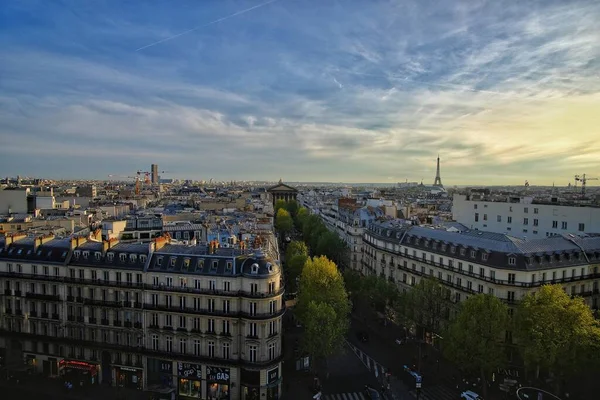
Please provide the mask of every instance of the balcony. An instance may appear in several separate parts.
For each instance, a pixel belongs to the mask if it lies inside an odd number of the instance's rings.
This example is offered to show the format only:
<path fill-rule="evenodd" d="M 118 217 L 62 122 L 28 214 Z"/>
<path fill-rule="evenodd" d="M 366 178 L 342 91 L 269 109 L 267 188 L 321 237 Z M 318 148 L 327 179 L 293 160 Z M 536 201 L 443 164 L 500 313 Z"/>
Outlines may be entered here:
<path fill-rule="evenodd" d="M 93 317 L 90 317 L 88 321 L 89 321 L 90 324 L 97 324 L 97 319 Z"/>
<path fill-rule="evenodd" d="M 144 304 L 144 308 L 150 310 L 154 310 L 167 312 L 180 313 L 194 314 L 201 315 L 209 315 L 227 317 L 238 317 L 239 313 L 235 311 L 226 311 L 205 309 L 189 307 L 180 307 L 170 306 L 159 304 L 148 304 Z"/>
<path fill-rule="evenodd" d="M 286 311 L 286 307 L 282 307 L 282 308 L 274 313 L 257 313 L 243 312 L 239 312 L 240 317 L 248 319 L 267 319 L 279 317 L 283 315 Z"/>
<path fill-rule="evenodd" d="M 29 312 L 29 316 L 32 317 L 37 317 L 38 314 L 36 310 L 32 310 Z"/>
<path fill-rule="evenodd" d="M 133 325 L 134 324 L 130 321 L 125 321 L 123 326 L 126 328 L 131 328 Z"/>
<path fill-rule="evenodd" d="M 23 315 L 23 313 L 22 309 L 15 309 L 14 315 L 20 316 L 18 315 Z"/>
<path fill-rule="evenodd" d="M 123 307 L 123 303 L 121 302 L 112 301 L 104 300 L 98 300 L 86 298 L 84 298 L 83 301 L 84 305 L 88 305 L 106 307 L 110 307 L 119 308 Z"/>
<path fill-rule="evenodd" d="M 53 313 L 52 315 L 52 319 L 57 320 L 61 319 L 60 318 L 59 314 L 57 313 Z"/>
<path fill-rule="evenodd" d="M 101 319 L 101 324 L 105 326 L 111 325 L 110 324 L 108 319 Z"/>
<path fill-rule="evenodd" d="M 282 285 L 279 290 L 272 293 L 266 293 L 262 292 L 254 293 L 246 291 L 228 291 L 206 288 L 197 289 L 195 288 L 158 285 L 145 284 L 144 286 L 147 290 L 185 293 L 196 294 L 203 294 L 216 296 L 233 297 L 260 298 L 276 297 L 284 293 L 285 287 Z"/>
<path fill-rule="evenodd" d="M 49 318 L 49 313 L 47 312 L 41 312 L 41 318 Z"/>
<path fill-rule="evenodd" d="M 83 316 L 79 316 L 76 318 L 77 322 L 82 323 L 84 323 L 84 318 Z"/>
<path fill-rule="evenodd" d="M 75 297 L 71 295 L 67 295 L 66 300 L 68 302 L 73 302 L 75 301 Z"/>
<path fill-rule="evenodd" d="M 67 321 L 72 322 L 76 321 L 75 320 L 75 316 L 72 315 L 68 315 L 67 317 Z"/>
<path fill-rule="evenodd" d="M 13 295 L 12 294 L 12 290 L 10 289 L 5 289 L 4 291 L 4 295 L 9 296 Z"/>
<path fill-rule="evenodd" d="M 25 297 L 27 298 L 40 300 L 49 301 L 60 301 L 60 296 L 58 295 L 43 294 L 30 292 L 26 292 Z"/>
<path fill-rule="evenodd" d="M 114 320 L 113 322 L 113 326 L 117 327 L 121 327 L 122 325 L 122 321 L 118 320 Z"/>
<path fill-rule="evenodd" d="M 138 329 L 142 329 L 143 327 L 141 322 L 135 322 L 134 324 L 134 328 Z"/>
<path fill-rule="evenodd" d="M 22 292 L 19 290 L 15 290 L 14 292 L 14 296 L 19 297 L 23 296 L 22 295 Z"/>

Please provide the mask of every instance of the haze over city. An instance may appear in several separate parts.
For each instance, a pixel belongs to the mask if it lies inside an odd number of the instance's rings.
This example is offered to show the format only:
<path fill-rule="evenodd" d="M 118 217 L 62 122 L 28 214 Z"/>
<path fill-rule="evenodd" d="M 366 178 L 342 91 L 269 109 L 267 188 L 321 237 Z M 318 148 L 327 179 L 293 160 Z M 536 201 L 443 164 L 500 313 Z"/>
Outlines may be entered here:
<path fill-rule="evenodd" d="M 600 33 L 600 3 L 593 1 L 314 1 L 282 0 L 274 1 L 190 1 L 164 2 L 5 1 L 0 19 L 0 169 L 3 174 L 69 178 L 105 179 L 108 174 L 130 173 L 153 162 L 183 178 L 209 179 L 370 182 L 433 181 L 438 153 L 445 185 L 498 184 L 567 185 L 575 174 L 599 175 Z"/>

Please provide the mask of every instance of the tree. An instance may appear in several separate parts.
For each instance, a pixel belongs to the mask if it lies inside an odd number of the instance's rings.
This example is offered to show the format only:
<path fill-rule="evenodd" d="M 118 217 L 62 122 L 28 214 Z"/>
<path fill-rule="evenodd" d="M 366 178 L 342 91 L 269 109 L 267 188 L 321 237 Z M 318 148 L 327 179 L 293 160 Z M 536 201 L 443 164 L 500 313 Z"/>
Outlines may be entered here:
<path fill-rule="evenodd" d="M 432 278 L 424 278 L 410 291 L 407 297 L 408 304 L 405 308 L 407 319 L 422 328 L 427 332 L 438 332 L 441 326 L 441 322 L 447 318 L 450 302 L 448 296 L 448 290 L 441 285 L 438 281 Z"/>
<path fill-rule="evenodd" d="M 347 329 L 347 325 L 341 322 L 336 311 L 332 305 L 322 302 L 310 301 L 308 304 L 306 317 L 304 321 L 305 332 L 303 336 L 303 348 L 316 360 L 323 359 L 335 353 L 343 344 L 343 338 Z"/>
<path fill-rule="evenodd" d="M 305 243 L 301 241 L 291 241 L 287 246 L 285 257 L 286 257 L 286 261 L 292 258 L 293 256 L 298 255 L 303 255 L 308 256 L 308 249 Z"/>
<path fill-rule="evenodd" d="M 542 368 L 559 378 L 555 383 L 558 389 L 561 380 L 578 372 L 586 365 L 580 361 L 586 358 L 592 348 L 597 348 L 598 321 L 594 319 L 592 312 L 581 297 L 572 298 L 566 294 L 560 285 L 546 285 L 541 287 L 539 291 L 527 295 L 521 302 L 515 315 L 516 329 L 516 335 L 526 367 L 530 370 L 535 370 L 537 378 Z"/>
<path fill-rule="evenodd" d="M 296 292 L 298 288 L 297 280 L 301 275 L 305 264 L 308 259 L 308 254 L 298 253 L 289 258 L 286 257 L 286 278 L 290 287 L 290 292 Z"/>
<path fill-rule="evenodd" d="M 499 299 L 493 295 L 479 294 L 470 297 L 461 304 L 459 313 L 449 326 L 444 338 L 444 354 L 458 365 L 468 368 L 473 373 L 478 373 L 482 380 L 483 398 L 487 398 L 487 381 L 496 369 L 505 365 L 506 361 L 505 345 L 503 341 L 505 333 L 509 326 L 508 307 Z"/>
<path fill-rule="evenodd" d="M 320 315 L 328 313 L 322 305 L 326 305 L 334 311 L 336 317 L 331 324 L 334 328 L 327 328 L 329 332 L 336 333 L 330 342 L 335 344 L 334 349 L 341 345 L 349 324 L 348 317 L 350 310 L 350 304 L 343 280 L 335 264 L 325 257 L 315 257 L 307 259 L 301 274 L 297 308 L 297 314 L 301 323 L 306 326 L 315 323 L 312 313 L 317 309 L 311 303 L 319 304 Z M 322 347 L 311 344 L 321 339 L 318 329 L 306 330 L 304 337 L 307 344 L 306 351 L 312 351 L 311 355 L 318 360 L 332 354 L 322 349 L 330 349 L 329 345 Z"/>
<path fill-rule="evenodd" d="M 283 209 L 287 211 L 286 206 L 287 206 L 287 202 L 284 200 L 278 200 L 275 202 L 274 211 L 275 215 L 277 215 L 280 209 Z"/>
<path fill-rule="evenodd" d="M 308 210 L 304 207 L 300 207 L 297 212 L 295 219 L 296 226 L 298 230 L 302 231 L 304 222 L 308 218 L 309 214 Z"/>
<path fill-rule="evenodd" d="M 299 209 L 299 206 L 296 200 L 291 200 L 287 202 L 286 203 L 285 207 L 292 217 L 293 218 L 295 218 Z"/>
<path fill-rule="evenodd" d="M 280 208 L 276 215 L 275 223 L 275 227 L 278 232 L 281 236 L 284 236 L 293 230 L 293 223 L 292 219 L 290 215 L 284 208 Z"/>

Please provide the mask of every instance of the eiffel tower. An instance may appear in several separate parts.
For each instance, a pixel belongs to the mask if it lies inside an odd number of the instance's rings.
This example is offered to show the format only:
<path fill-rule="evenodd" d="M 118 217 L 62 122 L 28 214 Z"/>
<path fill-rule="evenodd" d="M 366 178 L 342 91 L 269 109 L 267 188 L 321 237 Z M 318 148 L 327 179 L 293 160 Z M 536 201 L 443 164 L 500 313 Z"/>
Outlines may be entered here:
<path fill-rule="evenodd" d="M 437 166 L 436 175 L 433 186 L 443 187 L 443 185 L 441 181 L 440 172 L 440 159 L 438 154 L 437 161 Z"/>

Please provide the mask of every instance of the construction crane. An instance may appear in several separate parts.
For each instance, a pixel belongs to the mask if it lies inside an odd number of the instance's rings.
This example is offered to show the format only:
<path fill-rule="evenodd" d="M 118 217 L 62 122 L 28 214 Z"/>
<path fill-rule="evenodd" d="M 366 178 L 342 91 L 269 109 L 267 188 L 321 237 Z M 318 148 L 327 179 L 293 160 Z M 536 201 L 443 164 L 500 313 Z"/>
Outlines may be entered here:
<path fill-rule="evenodd" d="M 587 174 L 582 174 L 584 175 L 575 175 L 575 186 L 579 180 L 581 183 L 581 194 L 584 195 L 585 195 L 586 185 L 587 181 L 592 180 L 599 180 L 599 178 L 590 178 L 585 175 Z"/>
<path fill-rule="evenodd" d="M 111 174 L 107 176 L 110 178 L 120 178 L 135 179 L 135 194 L 138 195 L 140 194 L 140 180 L 139 176 L 131 176 L 117 175 Z"/>

